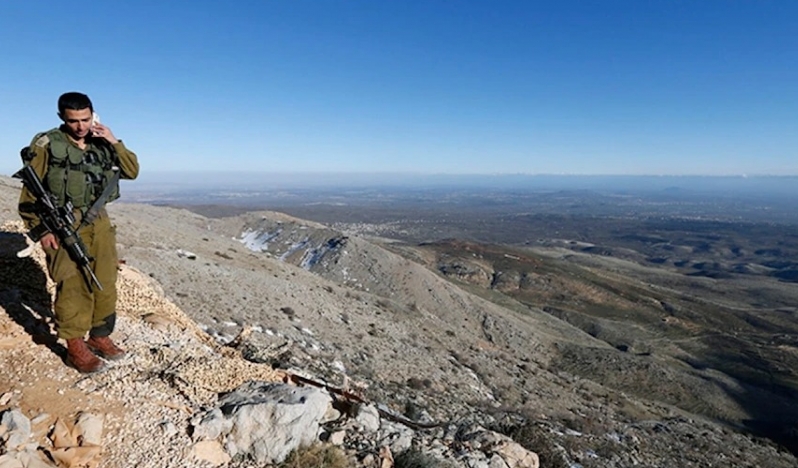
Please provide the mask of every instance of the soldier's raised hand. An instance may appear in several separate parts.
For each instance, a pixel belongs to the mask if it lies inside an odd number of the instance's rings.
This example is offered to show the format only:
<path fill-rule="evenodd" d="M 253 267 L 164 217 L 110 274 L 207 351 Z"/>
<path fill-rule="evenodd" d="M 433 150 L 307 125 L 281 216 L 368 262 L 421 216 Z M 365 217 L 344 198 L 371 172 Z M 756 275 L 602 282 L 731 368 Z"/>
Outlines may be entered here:
<path fill-rule="evenodd" d="M 109 127 L 99 123 L 96 123 L 93 127 L 92 133 L 94 137 L 103 138 L 107 141 L 112 144 L 117 144 L 118 140 L 114 135 Z"/>

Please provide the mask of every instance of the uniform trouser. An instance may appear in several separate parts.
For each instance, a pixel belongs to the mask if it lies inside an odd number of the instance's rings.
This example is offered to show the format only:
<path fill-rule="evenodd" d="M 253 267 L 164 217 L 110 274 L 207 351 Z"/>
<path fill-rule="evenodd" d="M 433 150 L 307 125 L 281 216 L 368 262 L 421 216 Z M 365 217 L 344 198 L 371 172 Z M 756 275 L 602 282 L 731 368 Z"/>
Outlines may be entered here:
<path fill-rule="evenodd" d="M 103 288 L 101 292 L 93 283 L 90 289 L 85 276 L 61 244 L 57 250 L 46 249 L 48 271 L 52 280 L 56 283 L 56 295 L 54 306 L 57 333 L 59 338 L 67 339 L 84 337 L 88 331 L 93 336 L 108 336 L 114 329 L 117 295 L 116 286 L 118 262 L 115 229 L 107 215 L 103 214 L 90 225 L 82 227 L 78 232 L 83 241 L 90 256 L 94 258 L 91 267 Z"/>

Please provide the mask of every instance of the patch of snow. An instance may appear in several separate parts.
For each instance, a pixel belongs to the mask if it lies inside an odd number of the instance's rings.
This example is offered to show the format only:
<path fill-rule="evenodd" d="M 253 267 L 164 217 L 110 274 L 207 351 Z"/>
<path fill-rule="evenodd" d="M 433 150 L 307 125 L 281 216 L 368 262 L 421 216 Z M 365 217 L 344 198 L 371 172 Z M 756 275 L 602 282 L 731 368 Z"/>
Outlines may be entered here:
<path fill-rule="evenodd" d="M 269 242 L 281 234 L 282 229 L 279 229 L 274 232 L 260 232 L 262 231 L 248 229 L 241 234 L 241 238 L 237 240 L 246 246 L 249 250 L 257 252 L 264 252 L 268 250 Z"/>
<path fill-rule="evenodd" d="M 319 263 L 326 254 L 339 250 L 344 243 L 342 239 L 337 237 L 327 239 L 327 240 L 315 248 L 307 251 L 300 264 L 301 267 L 308 270 L 315 265 Z"/>
<path fill-rule="evenodd" d="M 280 261 L 284 261 L 292 254 L 306 247 L 310 239 L 306 238 L 302 241 L 294 243 L 289 247 L 287 251 L 282 254 L 279 258 Z"/>
<path fill-rule="evenodd" d="M 304 269 L 308 270 L 319 262 L 326 252 L 320 245 L 319 247 L 307 250 L 301 261 L 299 266 Z"/>

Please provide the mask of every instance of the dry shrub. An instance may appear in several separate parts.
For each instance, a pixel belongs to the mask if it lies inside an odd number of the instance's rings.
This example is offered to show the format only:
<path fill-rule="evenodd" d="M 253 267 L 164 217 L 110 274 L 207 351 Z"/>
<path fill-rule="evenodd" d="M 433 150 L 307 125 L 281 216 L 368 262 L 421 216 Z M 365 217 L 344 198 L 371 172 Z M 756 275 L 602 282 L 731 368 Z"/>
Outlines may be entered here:
<path fill-rule="evenodd" d="M 489 429 L 507 436 L 526 449 L 536 453 L 539 457 L 541 467 L 554 468 L 568 468 L 571 466 L 558 449 L 555 443 L 546 436 L 547 429 L 538 426 L 531 421 L 527 420 L 519 423 L 499 424 L 489 425 Z"/>
<path fill-rule="evenodd" d="M 429 378 L 421 379 L 414 377 L 410 377 L 412 378 L 407 379 L 406 384 L 409 388 L 416 390 L 421 390 L 429 388 L 432 386 L 432 382 Z"/>
<path fill-rule="evenodd" d="M 394 468 L 450 468 L 452 465 L 446 462 L 438 460 L 431 456 L 415 448 L 411 448 L 404 451 L 394 457 Z"/>
<path fill-rule="evenodd" d="M 285 461 L 278 465 L 278 468 L 347 468 L 352 465 L 342 450 L 335 446 L 324 444 L 315 444 L 307 447 L 301 447 L 292 452 Z"/>

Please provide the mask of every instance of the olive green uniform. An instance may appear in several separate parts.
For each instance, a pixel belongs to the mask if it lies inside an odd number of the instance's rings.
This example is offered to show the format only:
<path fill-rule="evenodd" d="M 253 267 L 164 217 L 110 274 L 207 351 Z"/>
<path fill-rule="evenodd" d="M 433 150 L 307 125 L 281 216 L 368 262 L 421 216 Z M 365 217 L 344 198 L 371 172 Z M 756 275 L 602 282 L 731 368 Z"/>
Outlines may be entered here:
<path fill-rule="evenodd" d="M 111 223 L 106 210 L 102 209 L 99 216 L 89 224 L 77 230 L 93 260 L 90 267 L 103 287 L 102 291 L 95 287 L 90 289 L 81 272 L 64 248 L 54 249 L 45 248 L 49 275 L 56 285 L 54 308 L 58 337 L 65 339 L 84 337 L 87 331 L 93 336 L 108 336 L 114 328 L 117 295 L 116 286 L 118 259 L 116 248 L 115 228 Z M 113 165 L 119 169 L 121 179 L 135 179 L 139 171 L 138 157 L 121 142 L 111 145 L 104 141 L 86 137 L 86 149 L 80 149 L 61 129 L 54 129 L 44 134 L 40 134 L 35 137 L 29 148 L 30 165 L 42 180 L 46 189 L 58 198 L 62 206 L 67 199 L 75 206 L 74 214 L 78 222 L 101 194 L 109 172 L 95 169 Z M 30 209 L 36 198 L 24 187 L 20 197 L 19 212 L 28 229 L 35 231 L 40 222 L 39 217 Z M 118 197 L 117 187 L 110 199 Z M 83 164 L 90 160 L 94 164 Z"/>

